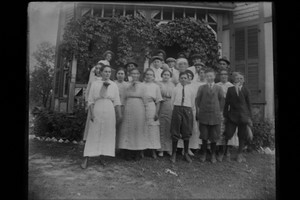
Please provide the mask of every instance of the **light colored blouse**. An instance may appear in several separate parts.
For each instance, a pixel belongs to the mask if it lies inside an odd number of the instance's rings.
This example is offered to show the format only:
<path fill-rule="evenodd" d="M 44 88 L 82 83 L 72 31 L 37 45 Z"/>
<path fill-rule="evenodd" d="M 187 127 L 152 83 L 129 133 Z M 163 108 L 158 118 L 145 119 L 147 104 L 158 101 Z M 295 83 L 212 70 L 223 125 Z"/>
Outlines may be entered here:
<path fill-rule="evenodd" d="M 115 81 L 116 85 L 118 86 L 119 92 L 120 97 L 121 105 L 125 105 L 126 90 L 129 85 L 129 83 L 124 81 L 121 83 L 117 81 Z"/>
<path fill-rule="evenodd" d="M 159 85 L 153 82 L 148 82 L 150 83 L 145 82 L 143 83 L 145 86 L 145 93 L 144 93 L 146 100 L 151 100 L 152 98 L 154 102 L 157 103 L 163 100 L 161 95 L 161 91 Z"/>
<path fill-rule="evenodd" d="M 112 81 L 110 80 L 106 81 L 110 83 L 111 84 L 107 87 L 107 91 L 106 94 L 104 98 L 106 99 L 110 99 L 113 102 L 114 106 L 121 105 L 118 86 Z M 97 80 L 92 83 L 88 98 L 88 106 L 89 106 L 95 103 L 97 98 L 101 97 L 100 96 L 100 91 L 103 86 L 104 81 L 100 80 Z"/>
<path fill-rule="evenodd" d="M 163 99 L 170 98 L 172 97 L 172 94 L 175 87 L 174 83 L 170 81 L 166 82 L 161 81 L 160 83 L 159 81 L 159 87 L 160 85 L 161 92 Z"/>

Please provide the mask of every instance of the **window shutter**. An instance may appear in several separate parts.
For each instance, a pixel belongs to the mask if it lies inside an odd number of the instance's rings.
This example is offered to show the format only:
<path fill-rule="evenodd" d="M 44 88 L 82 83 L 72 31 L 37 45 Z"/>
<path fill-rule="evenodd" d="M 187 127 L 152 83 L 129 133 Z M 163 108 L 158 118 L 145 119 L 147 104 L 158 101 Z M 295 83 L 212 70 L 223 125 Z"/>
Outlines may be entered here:
<path fill-rule="evenodd" d="M 246 78 L 247 85 L 251 93 L 251 96 L 252 102 L 258 102 L 260 97 L 259 88 L 259 65 L 258 54 L 259 56 L 258 49 L 258 27 L 256 26 L 251 26 L 247 27 L 247 55 L 247 80 Z"/>
<path fill-rule="evenodd" d="M 59 86 L 60 81 L 60 77 L 58 76 L 60 76 L 60 72 L 59 69 L 56 73 L 55 78 L 56 76 L 55 83 L 55 90 L 54 88 L 55 94 L 53 95 L 58 96 Z"/>
<path fill-rule="evenodd" d="M 243 28 L 241 29 L 237 29 L 235 32 L 235 60 L 238 61 L 245 61 L 245 29 Z"/>

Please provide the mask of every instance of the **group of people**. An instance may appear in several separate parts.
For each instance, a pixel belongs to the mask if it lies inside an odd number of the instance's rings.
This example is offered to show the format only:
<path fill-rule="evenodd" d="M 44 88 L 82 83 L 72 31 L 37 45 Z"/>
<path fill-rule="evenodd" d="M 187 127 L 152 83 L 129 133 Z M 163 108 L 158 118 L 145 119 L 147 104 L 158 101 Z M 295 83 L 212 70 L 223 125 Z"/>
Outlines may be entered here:
<path fill-rule="evenodd" d="M 224 57 L 217 61 L 221 67 L 219 73 L 221 82 L 215 83 L 216 73 L 213 69 L 206 67 L 198 53 L 191 56 L 193 65 L 189 66 L 188 61 L 183 53 L 179 53 L 177 58 L 166 58 L 166 53 L 160 49 L 155 55 L 151 57 L 149 65 L 144 67 L 144 70 L 139 70 L 138 64 L 133 60 L 129 60 L 124 68 L 112 69 L 109 63 L 115 54 L 111 51 L 106 51 L 103 55 L 105 59 L 99 61 L 97 65 L 91 69 L 89 80 L 85 96 L 88 110 L 86 125 L 83 138 L 85 142 L 84 157 L 81 167 L 85 169 L 88 165 L 88 158 L 102 155 L 109 156 L 115 156 L 116 150 L 120 150 L 121 155 L 127 160 L 138 160 L 144 157 L 144 150 L 148 149 L 154 159 L 167 153 L 170 157 L 171 162 L 175 164 L 177 148 L 181 148 L 184 159 L 188 162 L 192 162 L 193 150 L 201 148 L 202 152 L 199 160 L 205 162 L 209 147 L 211 154 L 211 163 L 222 162 L 224 156 L 230 162 L 230 155 L 229 146 L 238 146 L 237 162 L 246 161 L 242 153 L 247 137 L 247 126 L 252 126 L 250 96 L 249 90 L 243 85 L 244 81 L 243 75 L 237 71 L 233 73 L 233 84 L 229 80 L 228 67 L 230 63 L 228 59 Z"/>

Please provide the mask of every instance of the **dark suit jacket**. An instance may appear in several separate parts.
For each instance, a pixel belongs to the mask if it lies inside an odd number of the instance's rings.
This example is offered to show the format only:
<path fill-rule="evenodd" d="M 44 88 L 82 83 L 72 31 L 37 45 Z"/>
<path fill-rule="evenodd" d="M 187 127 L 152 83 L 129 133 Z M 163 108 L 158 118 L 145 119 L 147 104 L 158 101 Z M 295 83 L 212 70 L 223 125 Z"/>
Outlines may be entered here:
<path fill-rule="evenodd" d="M 199 122 L 200 123 L 210 125 L 214 125 L 221 124 L 221 113 L 223 109 L 224 105 L 224 95 L 222 87 L 218 85 L 214 84 L 213 88 L 211 90 L 208 85 L 209 84 L 206 84 L 199 87 L 196 98 L 195 103 L 196 106 L 198 111 L 197 114 Z"/>
<path fill-rule="evenodd" d="M 248 123 L 249 117 L 251 120 L 252 116 L 250 98 L 250 93 L 248 89 L 243 86 L 239 95 L 239 97 L 237 94 L 235 85 L 231 87 L 229 87 L 226 96 L 224 109 L 223 114 L 225 119 L 230 120 L 236 123 Z"/>

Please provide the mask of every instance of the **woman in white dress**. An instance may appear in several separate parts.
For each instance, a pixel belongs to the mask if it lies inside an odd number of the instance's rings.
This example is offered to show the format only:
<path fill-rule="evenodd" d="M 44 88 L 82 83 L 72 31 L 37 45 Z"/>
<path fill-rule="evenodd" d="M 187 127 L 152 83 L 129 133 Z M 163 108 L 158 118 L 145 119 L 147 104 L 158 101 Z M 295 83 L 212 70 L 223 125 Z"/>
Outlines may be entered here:
<path fill-rule="evenodd" d="M 154 82 L 155 78 L 155 72 L 150 68 L 148 68 L 145 72 L 145 91 L 144 95 L 146 108 L 146 124 L 147 130 L 146 128 L 148 140 L 147 149 L 151 149 L 152 151 L 152 156 L 155 160 L 156 156 L 156 150 L 160 149 L 161 148 L 160 137 L 160 129 L 159 124 L 160 126 L 158 113 L 160 109 L 160 101 L 162 101 L 161 91 L 159 86 L 158 84 Z"/>
<path fill-rule="evenodd" d="M 84 170 L 88 164 L 88 158 L 102 155 L 109 156 L 115 156 L 115 147 L 116 127 L 116 123 L 115 108 L 117 112 L 118 120 L 121 120 L 122 116 L 120 105 L 121 105 L 118 88 L 116 84 L 109 79 L 111 74 L 111 68 L 106 65 L 101 67 L 100 71 L 102 75 L 102 80 L 98 80 L 93 82 L 91 86 L 90 92 L 88 98 L 88 106 L 90 110 L 91 114 L 91 118 L 87 137 L 84 149 L 84 159 L 81 166 Z M 98 76 L 99 72 L 95 71 Z"/>

